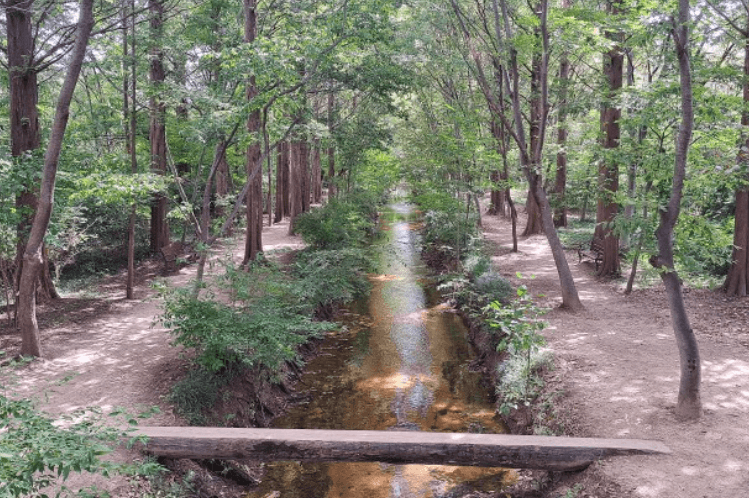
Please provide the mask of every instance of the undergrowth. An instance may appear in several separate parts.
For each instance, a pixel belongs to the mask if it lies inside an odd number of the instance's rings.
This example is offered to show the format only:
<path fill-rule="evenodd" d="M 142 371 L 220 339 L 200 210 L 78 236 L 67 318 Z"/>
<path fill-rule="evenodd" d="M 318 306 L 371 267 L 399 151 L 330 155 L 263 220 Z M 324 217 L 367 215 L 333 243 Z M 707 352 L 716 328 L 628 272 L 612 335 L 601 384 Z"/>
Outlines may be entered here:
<path fill-rule="evenodd" d="M 492 270 L 490 258 L 484 252 L 481 242 L 481 234 L 475 219 L 465 212 L 457 212 L 457 206 L 439 196 L 437 201 L 430 199 L 430 203 L 446 208 L 450 211 L 430 210 L 426 212 L 423 233 L 425 260 L 437 269 L 444 272 L 439 279 L 438 290 L 448 297 L 474 327 L 490 336 L 491 347 L 504 356 L 504 361 L 499 365 L 495 377 L 498 412 L 506 417 L 519 410 L 526 410 L 535 403 L 543 402 L 544 383 L 541 370 L 553 367 L 553 358 L 550 351 L 543 349 L 544 339 L 540 333 L 547 325 L 539 317 L 546 311 L 535 305 L 525 285 L 514 289 L 508 280 Z"/>
<path fill-rule="evenodd" d="M 194 366 L 188 375 L 173 387 L 171 398 L 180 413 L 192 424 L 204 424 L 208 419 L 207 414 L 228 388 L 234 378 L 250 371 L 275 384 L 283 383 L 290 366 L 302 366 L 300 346 L 338 326 L 331 321 L 340 305 L 366 295 L 369 290 L 368 274 L 371 258 L 364 244 L 374 232 L 376 213 L 371 196 L 360 194 L 331 201 L 325 206 L 300 216 L 295 226 L 308 244 L 307 248 L 297 253 L 290 265 L 282 267 L 262 255 L 245 269 L 225 262 L 221 276 L 203 284 L 202 292 L 196 298 L 193 286 L 178 289 L 158 286 L 164 300 L 161 321 L 174 335 L 174 344 L 183 346 L 192 352 Z"/>
<path fill-rule="evenodd" d="M 73 489 L 66 486 L 69 476 L 75 473 L 97 473 L 106 477 L 114 474 L 137 475 L 151 475 L 159 471 L 161 466 L 151 461 L 127 464 L 114 463 L 103 458 L 125 441 L 136 441 L 130 434 L 140 418 L 148 418 L 154 410 L 134 417 L 119 409 L 105 415 L 99 408 L 88 408 L 67 414 L 53 416 L 38 409 L 33 401 L 16 397 L 10 392 L 8 396 L 0 394 L 0 498 L 40 497 L 45 498 L 50 494 L 57 496 L 95 496 L 100 494 L 94 489 Z M 6 391 L 7 385 L 0 385 L 0 389 Z M 0 372 L 6 374 L 10 366 Z"/>

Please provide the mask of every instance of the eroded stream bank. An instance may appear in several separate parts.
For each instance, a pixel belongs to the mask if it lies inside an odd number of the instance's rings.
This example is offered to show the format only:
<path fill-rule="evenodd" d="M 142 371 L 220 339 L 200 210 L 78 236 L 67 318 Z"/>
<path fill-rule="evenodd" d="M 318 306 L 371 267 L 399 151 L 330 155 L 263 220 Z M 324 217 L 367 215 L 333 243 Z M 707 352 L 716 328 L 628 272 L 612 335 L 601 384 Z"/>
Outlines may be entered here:
<path fill-rule="evenodd" d="M 382 214 L 382 229 L 387 236 L 381 248 L 380 274 L 371 276 L 373 288 L 367 304 L 350 313 L 346 331 L 323 342 L 321 354 L 309 363 L 299 385 L 310 392 L 308 398 L 273 423 L 280 428 L 399 430 L 496 433 L 504 430 L 495 417 L 494 406 L 478 372 L 471 372 L 472 353 L 462 319 L 439 304 L 435 294 L 424 287 L 425 270 L 419 258 L 417 234 L 411 206 L 399 202 Z M 316 497 L 424 497 L 459 496 L 473 489 L 499 490 L 509 475 L 507 470 L 450 466 L 394 465 L 371 463 L 336 463 L 302 464 L 281 462 L 267 465 L 262 484 L 251 496 Z"/>

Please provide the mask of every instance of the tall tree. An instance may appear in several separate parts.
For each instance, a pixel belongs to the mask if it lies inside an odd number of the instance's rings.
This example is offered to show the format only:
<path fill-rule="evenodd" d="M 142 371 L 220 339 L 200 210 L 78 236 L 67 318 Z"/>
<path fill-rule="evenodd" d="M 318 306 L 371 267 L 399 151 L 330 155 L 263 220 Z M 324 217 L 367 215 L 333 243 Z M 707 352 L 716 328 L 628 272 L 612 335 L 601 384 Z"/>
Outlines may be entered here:
<path fill-rule="evenodd" d="M 749 295 L 749 185 L 746 183 L 735 191 L 735 205 L 734 232 L 732 262 L 722 288 L 728 295 L 744 297 Z M 708 2 L 716 13 L 721 16 L 740 37 L 744 46 L 744 55 L 742 93 L 744 105 L 741 116 L 742 138 L 736 161 L 745 167 L 749 162 L 749 119 L 749 1 L 742 0 L 741 4 L 745 13 L 744 20 L 744 25 L 740 25 L 737 21 L 728 16 L 722 7 L 712 0 Z"/>
<path fill-rule="evenodd" d="M 553 192 L 554 204 L 554 226 L 559 227 L 567 227 L 567 209 L 565 203 L 565 197 L 567 178 L 567 153 L 566 149 L 568 132 L 567 127 L 568 101 L 568 88 L 570 84 L 570 64 L 568 50 L 564 49 L 560 56 L 559 69 L 559 92 L 557 134 L 557 144 L 559 148 L 556 158 L 556 172 Z M 561 7 L 568 10 L 571 6 L 571 0 L 561 0 Z"/>
<path fill-rule="evenodd" d="M 20 281 L 18 303 L 18 319 L 22 340 L 21 355 L 42 356 L 42 351 L 36 314 L 36 281 L 44 261 L 42 253 L 43 240 L 48 227 L 54 202 L 54 193 L 57 168 L 69 115 L 70 105 L 81 69 L 94 22 L 92 8 L 94 0 L 80 0 L 79 17 L 74 48 L 57 104 L 49 142 L 46 151 L 39 201 L 23 256 L 24 260 Z"/>
<path fill-rule="evenodd" d="M 136 47 L 135 28 L 135 0 L 130 0 L 129 2 L 123 1 L 122 6 L 123 56 L 123 116 L 127 144 L 126 148 L 130 158 L 131 172 L 136 175 L 138 171 L 136 144 L 137 110 L 136 104 L 137 76 L 137 62 L 135 52 Z M 137 218 L 137 206 L 134 202 L 130 209 L 130 217 L 128 223 L 127 257 L 128 263 L 126 282 L 126 299 L 134 299 L 135 263 L 135 230 Z M 130 40 L 127 33 L 130 32 Z"/>
<path fill-rule="evenodd" d="M 689 150 L 694 124 L 694 117 L 690 55 L 690 0 L 679 0 L 677 18 L 673 20 L 674 24 L 672 33 L 679 67 L 681 102 L 681 122 L 676 140 L 673 175 L 671 193 L 666 206 L 659 211 L 660 221 L 656 234 L 659 252 L 650 258 L 650 263 L 658 270 L 666 290 L 672 319 L 672 323 L 679 351 L 681 372 L 676 415 L 680 419 L 687 420 L 701 418 L 702 410 L 700 393 L 701 365 L 697 342 L 686 311 L 680 280 L 674 265 L 673 231 L 680 213 Z"/>
<path fill-rule="evenodd" d="M 10 90 L 10 119 L 11 153 L 15 158 L 36 150 L 40 147 L 40 129 L 38 109 L 38 74 L 41 68 L 49 63 L 36 51 L 34 31 L 40 31 L 41 20 L 35 24 L 33 19 L 35 0 L 8 0 L 5 6 L 6 12 L 7 50 Z M 17 230 L 18 240 L 16 255 L 16 275 L 15 284 L 19 286 L 19 280 L 24 262 L 23 256 L 33 218 L 38 206 L 38 193 L 32 185 L 25 185 L 23 191 L 16 197 L 16 207 L 20 215 L 20 219 Z M 45 298 L 58 298 L 48 270 L 39 272 L 39 280 L 37 288 Z M 42 257 L 47 265 L 46 251 L 42 250 Z"/>
<path fill-rule="evenodd" d="M 598 270 L 598 276 L 618 276 L 621 272 L 619 260 L 619 239 L 613 230 L 613 223 L 619 208 L 616 198 L 619 186 L 619 177 L 618 158 L 616 152 L 619 148 L 621 111 L 618 100 L 623 81 L 623 69 L 624 53 L 620 45 L 621 33 L 607 32 L 606 36 L 611 40 L 612 46 L 604 56 L 604 74 L 607 87 L 601 113 L 601 127 L 604 155 L 599 165 L 599 180 L 595 238 L 601 241 L 604 249 L 602 263 Z M 606 4 L 610 18 L 615 19 L 621 12 L 621 0 L 611 0 Z"/>
<path fill-rule="evenodd" d="M 163 99 L 163 94 L 166 76 L 164 64 L 163 41 L 163 27 L 165 10 L 163 0 L 149 0 L 148 5 L 150 15 L 151 41 L 149 76 L 153 94 L 150 100 L 150 123 L 149 136 L 151 148 L 151 171 L 164 176 L 167 171 L 166 116 L 166 105 Z M 156 253 L 163 247 L 169 244 L 170 237 L 167 219 L 168 199 L 164 193 L 156 193 L 152 201 L 151 210 L 150 244 L 152 252 Z"/>
<path fill-rule="evenodd" d="M 518 145 L 523 172 L 528 182 L 530 191 L 541 212 L 543 227 L 559 274 L 562 297 L 562 307 L 574 311 L 583 309 L 562 245 L 553 222 L 552 210 L 543 184 L 541 164 L 545 131 L 548 113 L 548 59 L 549 55 L 548 12 L 548 0 L 542 0 L 535 6 L 539 22 L 540 47 L 541 53 L 539 72 L 539 86 L 540 96 L 538 101 L 540 117 L 538 139 L 535 144 L 535 148 L 529 149 L 523 125 L 520 97 L 520 73 L 516 49 L 510 44 L 509 51 L 509 62 L 506 76 L 504 80 L 507 91 L 511 98 L 513 116 L 512 125 L 507 116 L 501 116 L 506 128 Z M 513 33 L 510 24 L 511 20 L 506 1 L 500 0 L 501 13 L 504 29 L 504 37 L 507 42 L 513 42 Z M 498 0 L 492 0 L 499 40 L 500 18 Z"/>
<path fill-rule="evenodd" d="M 258 253 L 262 251 L 263 198 L 262 185 L 262 175 L 255 171 L 261 168 L 261 144 L 259 138 L 259 134 L 261 130 L 261 112 L 259 108 L 251 111 L 247 123 L 247 130 L 251 137 L 251 142 L 247 149 L 246 168 L 248 177 L 252 177 L 254 172 L 254 178 L 247 195 L 247 226 L 243 266 L 256 259 Z M 244 0 L 244 41 L 249 44 L 254 43 L 258 35 L 257 16 L 257 0 Z M 256 81 L 256 77 L 253 73 L 249 79 L 246 92 L 247 101 L 252 105 L 259 93 Z"/>

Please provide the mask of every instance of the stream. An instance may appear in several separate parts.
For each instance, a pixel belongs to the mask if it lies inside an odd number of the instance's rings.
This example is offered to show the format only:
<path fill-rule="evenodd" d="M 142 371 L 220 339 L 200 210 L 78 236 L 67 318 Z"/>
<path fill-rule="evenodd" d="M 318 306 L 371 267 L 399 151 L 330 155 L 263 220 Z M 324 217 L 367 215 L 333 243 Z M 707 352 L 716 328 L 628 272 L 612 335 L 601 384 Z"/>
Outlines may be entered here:
<path fill-rule="evenodd" d="M 380 274 L 370 276 L 373 286 L 368 301 L 349 313 L 345 331 L 324 342 L 321 355 L 309 362 L 298 389 L 310 391 L 308 401 L 296 405 L 284 416 L 276 420 L 273 426 L 279 428 L 370 430 L 398 430 L 491 433 L 503 432 L 485 387 L 481 385 L 481 374 L 469 370 L 473 356 L 462 319 L 439 303 L 437 294 L 423 284 L 427 272 L 419 258 L 418 239 L 412 206 L 396 202 L 381 214 L 381 228 L 386 236 L 381 248 Z M 460 496 L 474 490 L 499 490 L 514 473 L 506 469 L 426 465 L 396 465 L 377 463 L 317 463 L 277 462 L 267 464 L 261 487 L 249 497 L 287 497 L 408 498 Z"/>

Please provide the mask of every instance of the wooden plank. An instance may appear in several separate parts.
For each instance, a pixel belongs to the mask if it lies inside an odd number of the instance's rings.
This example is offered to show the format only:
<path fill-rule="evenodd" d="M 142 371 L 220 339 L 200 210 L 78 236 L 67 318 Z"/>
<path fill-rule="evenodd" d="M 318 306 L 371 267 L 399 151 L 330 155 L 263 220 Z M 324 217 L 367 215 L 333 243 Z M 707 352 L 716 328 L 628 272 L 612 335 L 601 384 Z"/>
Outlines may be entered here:
<path fill-rule="evenodd" d="M 609 439 L 479 434 L 400 431 L 370 431 L 186 427 L 139 427 L 135 434 L 149 437 L 143 448 L 148 453 L 172 458 L 229 459 L 249 459 L 265 461 L 281 460 L 323 462 L 343 461 L 352 462 L 376 461 L 397 464 L 432 464 L 560 470 L 576 470 L 584 468 L 594 461 L 610 456 L 629 455 L 670 454 L 670 449 L 660 442 L 630 439 Z"/>

